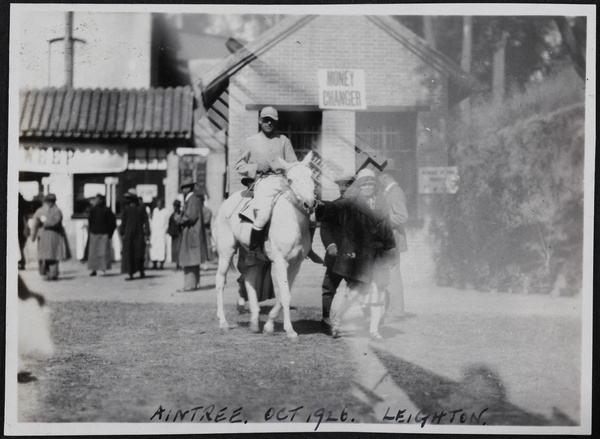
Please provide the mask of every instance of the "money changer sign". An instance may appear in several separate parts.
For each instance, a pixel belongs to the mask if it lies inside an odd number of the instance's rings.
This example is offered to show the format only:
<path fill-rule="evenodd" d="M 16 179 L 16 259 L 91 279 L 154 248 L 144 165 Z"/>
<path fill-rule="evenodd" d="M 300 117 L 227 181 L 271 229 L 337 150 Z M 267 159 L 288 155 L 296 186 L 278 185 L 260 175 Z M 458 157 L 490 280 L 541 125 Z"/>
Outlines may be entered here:
<path fill-rule="evenodd" d="M 366 109 L 365 77 L 364 70 L 359 69 L 318 69 L 319 96 L 319 107 L 322 109 L 330 109 L 351 110 Z"/>

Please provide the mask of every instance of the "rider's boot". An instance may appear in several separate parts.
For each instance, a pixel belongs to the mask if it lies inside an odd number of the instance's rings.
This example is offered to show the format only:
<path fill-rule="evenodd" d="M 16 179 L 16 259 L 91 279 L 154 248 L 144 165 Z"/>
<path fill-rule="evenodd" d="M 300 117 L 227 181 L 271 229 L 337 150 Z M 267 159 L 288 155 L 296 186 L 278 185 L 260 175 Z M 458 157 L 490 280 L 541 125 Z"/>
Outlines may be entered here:
<path fill-rule="evenodd" d="M 257 229 L 253 227 L 251 230 L 249 247 L 248 251 L 246 255 L 246 261 L 247 265 L 254 265 L 256 258 L 264 260 L 267 259 L 262 251 L 263 240 L 264 236 L 264 229 Z"/>

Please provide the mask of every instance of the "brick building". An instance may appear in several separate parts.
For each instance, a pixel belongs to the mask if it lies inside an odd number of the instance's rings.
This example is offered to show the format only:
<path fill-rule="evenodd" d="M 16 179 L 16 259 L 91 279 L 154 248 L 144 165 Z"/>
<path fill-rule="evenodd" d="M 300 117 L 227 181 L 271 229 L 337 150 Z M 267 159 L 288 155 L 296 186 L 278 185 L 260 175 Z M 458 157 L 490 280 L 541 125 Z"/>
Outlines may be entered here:
<path fill-rule="evenodd" d="M 232 168 L 245 137 L 257 132 L 259 110 L 266 105 L 274 105 L 280 112 L 279 131 L 289 136 L 300 159 L 311 149 L 341 172 L 354 172 L 366 163 L 360 150 L 373 152 L 387 160 L 386 171 L 394 175 L 407 194 L 410 222 L 408 226 L 409 251 L 404 259 L 403 268 L 409 283 L 431 280 L 435 273 L 433 263 L 435 247 L 428 230 L 431 217 L 435 214 L 436 198 L 448 195 L 425 193 L 419 182 L 419 169 L 449 166 L 446 128 L 450 109 L 467 96 L 475 84 L 474 80 L 446 57 L 429 47 L 426 42 L 391 17 L 381 16 L 289 16 L 250 43 L 224 59 L 200 79 L 203 92 L 198 96 L 208 108 L 204 121 L 197 122 L 195 132 L 211 132 L 213 139 L 220 138 L 224 144 L 227 173 L 225 193 L 242 189 L 241 181 Z M 332 200 L 338 196 L 337 186 L 329 179 L 322 176 L 320 197 Z"/>

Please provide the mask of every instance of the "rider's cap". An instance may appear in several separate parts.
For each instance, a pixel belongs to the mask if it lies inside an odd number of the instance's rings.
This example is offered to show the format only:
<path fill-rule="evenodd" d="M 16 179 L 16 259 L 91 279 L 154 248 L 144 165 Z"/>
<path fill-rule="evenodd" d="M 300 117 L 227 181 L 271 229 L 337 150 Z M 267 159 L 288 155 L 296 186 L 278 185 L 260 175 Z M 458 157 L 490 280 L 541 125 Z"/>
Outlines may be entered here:
<path fill-rule="evenodd" d="M 263 118 L 267 117 L 272 119 L 276 121 L 278 121 L 278 112 L 275 108 L 271 106 L 266 106 L 268 107 L 263 108 L 260 113 L 260 117 Z"/>
<path fill-rule="evenodd" d="M 56 202 L 56 195 L 52 193 L 45 195 L 44 201 Z"/>

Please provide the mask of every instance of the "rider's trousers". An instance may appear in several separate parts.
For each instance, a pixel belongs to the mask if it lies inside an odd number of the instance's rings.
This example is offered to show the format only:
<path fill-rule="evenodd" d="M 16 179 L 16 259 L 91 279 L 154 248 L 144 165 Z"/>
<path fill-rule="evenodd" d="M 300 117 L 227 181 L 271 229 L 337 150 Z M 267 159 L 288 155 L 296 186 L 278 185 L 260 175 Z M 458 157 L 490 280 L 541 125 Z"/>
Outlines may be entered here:
<path fill-rule="evenodd" d="M 285 184 L 285 178 L 279 174 L 273 174 L 258 177 L 254 186 L 255 216 L 253 227 L 258 230 L 262 230 L 270 218 L 272 208 L 274 199 L 283 189 Z"/>

